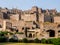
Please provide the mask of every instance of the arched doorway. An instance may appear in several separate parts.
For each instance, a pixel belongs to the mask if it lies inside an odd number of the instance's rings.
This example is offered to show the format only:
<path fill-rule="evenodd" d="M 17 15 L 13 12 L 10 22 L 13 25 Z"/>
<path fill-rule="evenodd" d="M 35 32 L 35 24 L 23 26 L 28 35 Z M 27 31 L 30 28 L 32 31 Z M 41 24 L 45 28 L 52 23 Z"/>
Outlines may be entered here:
<path fill-rule="evenodd" d="M 49 37 L 55 37 L 55 31 L 53 30 L 47 30 L 48 33 L 49 31 Z"/>
<path fill-rule="evenodd" d="M 29 37 L 30 38 L 32 38 L 32 34 L 30 32 Z"/>

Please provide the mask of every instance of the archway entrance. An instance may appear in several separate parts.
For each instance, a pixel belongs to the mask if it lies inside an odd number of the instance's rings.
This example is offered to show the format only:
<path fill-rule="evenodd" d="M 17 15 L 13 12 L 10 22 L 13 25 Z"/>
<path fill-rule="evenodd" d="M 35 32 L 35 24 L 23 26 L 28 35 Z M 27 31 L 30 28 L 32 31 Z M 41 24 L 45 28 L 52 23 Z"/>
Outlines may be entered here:
<path fill-rule="evenodd" d="M 49 37 L 55 37 L 55 31 L 53 30 L 49 30 L 46 32 L 49 32 Z"/>
<path fill-rule="evenodd" d="M 30 32 L 29 37 L 30 38 L 32 38 L 32 34 Z"/>

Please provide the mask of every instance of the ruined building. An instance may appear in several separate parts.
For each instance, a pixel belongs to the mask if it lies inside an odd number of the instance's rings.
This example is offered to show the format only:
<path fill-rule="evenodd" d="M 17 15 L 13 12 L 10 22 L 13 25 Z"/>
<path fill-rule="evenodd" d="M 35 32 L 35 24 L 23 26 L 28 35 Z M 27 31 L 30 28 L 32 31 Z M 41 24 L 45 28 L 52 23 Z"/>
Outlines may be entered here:
<path fill-rule="evenodd" d="M 30 39 L 34 38 L 32 39 L 37 38 L 39 39 L 44 38 L 56 38 L 60 37 L 60 12 L 57 12 L 56 9 L 49 9 L 51 10 L 47 9 L 46 10 L 44 9 L 36 7 L 38 6 L 33 6 L 31 9 L 23 11 L 18 9 L 13 8 L 15 9 L 1 8 L 0 9 L 0 31 L 8 31 L 15 32 L 13 31 L 19 32 L 23 32 L 26 38 L 32 38 Z"/>

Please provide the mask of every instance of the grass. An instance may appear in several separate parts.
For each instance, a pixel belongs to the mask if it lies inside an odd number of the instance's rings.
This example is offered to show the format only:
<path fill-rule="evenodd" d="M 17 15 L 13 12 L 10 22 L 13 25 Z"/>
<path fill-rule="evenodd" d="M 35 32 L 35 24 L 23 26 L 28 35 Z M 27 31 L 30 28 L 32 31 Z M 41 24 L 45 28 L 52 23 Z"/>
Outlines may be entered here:
<path fill-rule="evenodd" d="M 0 45 L 54 45 L 52 44 L 46 44 L 34 43 L 0 43 Z"/>

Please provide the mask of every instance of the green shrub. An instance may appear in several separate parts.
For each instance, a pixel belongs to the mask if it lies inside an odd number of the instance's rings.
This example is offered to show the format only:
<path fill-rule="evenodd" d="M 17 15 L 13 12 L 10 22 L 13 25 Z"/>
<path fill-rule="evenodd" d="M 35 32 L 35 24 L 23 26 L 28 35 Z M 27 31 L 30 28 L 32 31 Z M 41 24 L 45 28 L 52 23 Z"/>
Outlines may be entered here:
<path fill-rule="evenodd" d="M 0 42 L 7 42 L 8 40 L 8 38 L 4 36 L 0 36 Z"/>
<path fill-rule="evenodd" d="M 55 38 L 51 39 L 51 40 L 53 44 L 58 42 L 59 41 Z"/>
<path fill-rule="evenodd" d="M 28 40 L 28 43 L 34 43 L 34 40 Z"/>
<path fill-rule="evenodd" d="M 47 39 L 47 43 L 49 44 L 53 44 L 53 43 L 52 39 Z"/>
<path fill-rule="evenodd" d="M 37 37 L 34 41 L 35 43 L 39 43 L 40 42 L 38 38 Z"/>
<path fill-rule="evenodd" d="M 21 43 L 22 43 L 22 42 L 21 38 L 20 40 L 17 41 Z"/>
<path fill-rule="evenodd" d="M 53 38 L 51 39 L 47 39 L 47 43 L 49 44 L 60 45 L 60 38 Z M 43 42 L 44 42 L 44 41 L 43 40 Z"/>
<path fill-rule="evenodd" d="M 22 32 L 16 32 L 16 34 L 25 34 Z"/>
<path fill-rule="evenodd" d="M 22 42 L 27 43 L 28 43 L 28 41 L 25 37 L 22 41 Z"/>
<path fill-rule="evenodd" d="M 41 39 L 41 43 L 46 44 L 47 39 L 46 41 L 46 39 Z"/>
<path fill-rule="evenodd" d="M 60 38 L 57 38 L 53 40 L 54 44 L 55 45 L 60 45 Z M 55 42 L 54 43 L 54 41 L 55 41 Z"/>
<path fill-rule="evenodd" d="M 51 44 L 58 45 L 60 45 L 60 40 L 59 42 L 60 38 L 52 38 L 54 39 L 50 39 L 47 41 Z"/>

